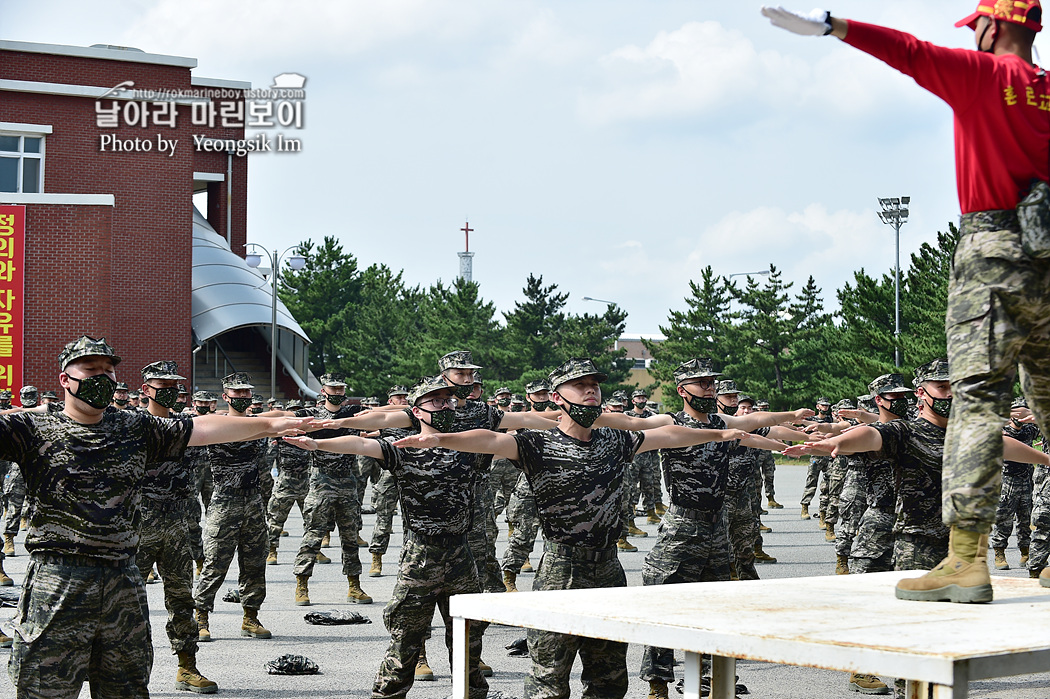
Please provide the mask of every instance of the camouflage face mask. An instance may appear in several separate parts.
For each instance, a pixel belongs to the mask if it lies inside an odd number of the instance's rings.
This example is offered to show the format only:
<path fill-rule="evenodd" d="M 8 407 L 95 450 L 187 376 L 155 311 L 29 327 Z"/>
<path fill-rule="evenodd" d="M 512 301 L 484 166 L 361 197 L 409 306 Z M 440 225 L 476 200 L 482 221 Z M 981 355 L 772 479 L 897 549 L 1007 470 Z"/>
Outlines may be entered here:
<path fill-rule="evenodd" d="M 602 407 L 598 405 L 591 406 L 587 405 L 572 403 L 565 399 L 565 404 L 569 406 L 566 412 L 571 419 L 582 427 L 589 429 L 602 413 Z"/>
<path fill-rule="evenodd" d="M 933 412 L 943 418 L 948 418 L 950 414 L 952 402 L 952 398 L 933 398 L 931 397 L 933 402 L 928 402 L 927 404 Z"/>
<path fill-rule="evenodd" d="M 895 416 L 902 417 L 906 416 L 908 412 L 909 402 L 906 396 L 889 401 L 889 407 L 886 409 Z"/>
<path fill-rule="evenodd" d="M 69 378 L 78 382 L 77 391 L 71 394 L 91 407 L 102 410 L 111 404 L 117 383 L 107 374 L 103 373 L 81 379 L 70 376 Z"/>
<path fill-rule="evenodd" d="M 723 413 L 727 415 L 732 416 L 736 414 L 739 406 L 729 406 L 719 402 L 718 404 L 722 409 Z"/>
<path fill-rule="evenodd" d="M 451 432 L 455 421 L 455 410 L 451 408 L 447 408 L 435 411 L 430 411 L 420 407 L 420 410 L 430 415 L 430 426 L 439 432 L 446 433 Z"/>
<path fill-rule="evenodd" d="M 156 401 L 159 405 L 167 409 L 171 409 L 177 402 L 179 391 L 178 387 L 173 386 L 166 388 L 154 388 L 155 394 L 152 400 Z"/>
<path fill-rule="evenodd" d="M 500 398 L 496 400 L 497 405 L 501 407 L 505 407 L 509 406 L 511 401 L 510 398 Z"/>
<path fill-rule="evenodd" d="M 210 412 L 210 408 L 207 406 L 195 406 L 195 411 L 200 415 L 205 415 Z"/>
<path fill-rule="evenodd" d="M 118 406 L 123 407 L 129 404 L 129 399 L 125 398 L 123 399 L 114 399 L 114 403 Z"/>
<path fill-rule="evenodd" d="M 180 413 L 186 408 L 187 403 L 184 401 L 177 401 L 172 408 L 175 412 Z"/>
<path fill-rule="evenodd" d="M 229 398 L 228 402 L 232 411 L 239 413 L 243 413 L 247 411 L 252 404 L 252 398 L 248 397 L 243 398 Z"/>
<path fill-rule="evenodd" d="M 333 405 L 337 406 L 341 405 L 349 398 L 345 395 L 336 395 L 324 393 L 325 400 Z"/>
<path fill-rule="evenodd" d="M 711 414 L 717 412 L 717 399 L 713 397 L 707 398 L 694 395 L 686 388 L 686 399 L 690 407 L 699 413 L 704 414 Z"/>
<path fill-rule="evenodd" d="M 460 400 L 468 398 L 473 391 L 474 385 L 473 383 L 467 384 L 456 384 L 446 377 L 446 382 L 452 391 L 454 397 Z"/>
<path fill-rule="evenodd" d="M 557 408 L 556 404 L 551 401 L 540 401 L 531 403 L 534 411 L 545 411 L 551 408 Z"/>

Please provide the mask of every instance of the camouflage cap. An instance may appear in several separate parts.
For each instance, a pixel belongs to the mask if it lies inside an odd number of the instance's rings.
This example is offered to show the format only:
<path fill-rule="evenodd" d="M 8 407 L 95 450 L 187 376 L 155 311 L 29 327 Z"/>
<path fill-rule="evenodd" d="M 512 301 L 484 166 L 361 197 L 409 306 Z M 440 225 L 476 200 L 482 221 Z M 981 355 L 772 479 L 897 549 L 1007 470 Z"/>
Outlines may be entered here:
<path fill-rule="evenodd" d="M 645 390 L 637 389 L 631 395 L 632 399 L 639 397 L 648 398 L 648 394 Z"/>
<path fill-rule="evenodd" d="M 132 389 L 128 392 L 129 399 L 130 398 L 137 398 L 140 396 L 140 392 L 138 390 Z"/>
<path fill-rule="evenodd" d="M 1022 396 L 1014 399 L 1011 404 L 1011 408 L 1028 408 L 1028 404 L 1026 398 Z"/>
<path fill-rule="evenodd" d="M 598 382 L 603 382 L 609 379 L 607 375 L 599 371 L 590 358 L 580 357 L 570 359 L 549 373 L 548 380 L 552 388 L 555 392 L 559 386 L 570 381 L 589 376 L 595 376 Z"/>
<path fill-rule="evenodd" d="M 209 396 L 209 391 L 199 390 L 194 392 L 192 396 L 192 400 L 197 401 L 208 401 L 212 399 Z"/>
<path fill-rule="evenodd" d="M 431 376 L 421 378 L 412 388 L 408 394 L 408 400 L 411 405 L 416 405 L 420 399 L 431 393 L 443 390 L 450 391 L 450 387 L 441 376 Z"/>
<path fill-rule="evenodd" d="M 832 406 L 832 402 L 830 398 L 824 396 L 820 396 L 815 402 L 815 404 L 820 405 L 822 404 Z"/>
<path fill-rule="evenodd" d="M 525 402 L 522 396 L 517 394 L 513 394 L 511 400 L 511 404 L 524 404 Z"/>
<path fill-rule="evenodd" d="M 439 370 L 443 372 L 448 369 L 480 369 L 484 367 L 473 364 L 471 351 L 465 350 L 461 350 L 448 353 L 439 359 Z"/>
<path fill-rule="evenodd" d="M 511 394 L 511 392 L 509 388 L 504 386 L 499 388 L 495 391 L 495 395 L 510 394 Z"/>
<path fill-rule="evenodd" d="M 875 379 L 868 385 L 869 393 L 875 396 L 885 393 L 895 393 L 902 392 L 911 393 L 913 389 L 907 388 L 905 377 L 898 373 L 891 373 L 882 375 Z"/>
<path fill-rule="evenodd" d="M 42 398 L 48 398 L 57 399 L 57 394 L 52 390 L 46 390 L 41 395 Z"/>
<path fill-rule="evenodd" d="M 147 381 L 151 379 L 170 380 L 184 380 L 187 378 L 178 374 L 177 362 L 170 360 L 162 360 L 149 364 L 141 369 L 141 373 L 143 381 Z"/>
<path fill-rule="evenodd" d="M 120 390 L 127 391 L 128 389 L 128 384 L 124 382 L 117 382 L 115 390 L 118 391 L 122 391 Z"/>
<path fill-rule="evenodd" d="M 749 395 L 744 393 L 740 393 L 738 399 L 738 405 L 745 403 L 745 402 L 754 405 L 756 400 Z"/>
<path fill-rule="evenodd" d="M 857 397 L 857 404 L 858 408 L 869 412 L 878 412 L 877 406 L 874 400 L 874 396 L 870 394 L 866 394 Z"/>
<path fill-rule="evenodd" d="M 102 356 L 110 358 L 114 366 L 120 363 L 121 359 L 112 347 L 106 343 L 105 338 L 95 339 L 85 335 L 74 341 L 67 343 L 58 357 L 60 367 L 63 371 L 69 363 L 82 357 L 89 356 Z"/>
<path fill-rule="evenodd" d="M 224 390 L 231 389 L 253 389 L 254 385 L 252 384 L 250 375 L 246 372 L 234 372 L 222 378 L 222 385 Z"/>
<path fill-rule="evenodd" d="M 394 385 L 389 389 L 387 393 L 388 397 L 403 395 L 408 396 L 409 390 L 406 386 L 400 385 Z"/>
<path fill-rule="evenodd" d="M 855 405 L 852 400 L 847 398 L 841 400 L 834 405 L 834 408 L 838 410 L 845 409 L 851 410 L 855 409 Z"/>
<path fill-rule="evenodd" d="M 948 360 L 943 358 L 937 358 L 928 363 L 918 367 L 915 371 L 915 380 L 919 383 L 930 381 L 950 381 Z"/>
<path fill-rule="evenodd" d="M 525 388 L 526 394 L 533 394 L 545 391 L 550 391 L 551 389 L 550 385 L 547 380 L 541 379 L 529 383 Z"/>
<path fill-rule="evenodd" d="M 275 401 L 272 406 L 273 409 L 278 410 L 285 410 L 285 407 L 283 403 L 279 401 Z"/>
<path fill-rule="evenodd" d="M 628 397 L 626 391 L 622 390 L 616 390 L 612 395 L 616 398 L 626 403 L 628 401 Z"/>
<path fill-rule="evenodd" d="M 256 393 L 252 395 L 252 405 L 260 405 L 264 403 L 264 399 L 260 394 Z"/>
<path fill-rule="evenodd" d="M 712 361 L 708 358 L 694 358 L 680 364 L 673 373 L 676 384 L 680 385 L 691 379 L 722 376 L 722 372 L 716 372 Z"/>
<path fill-rule="evenodd" d="M 9 389 L 0 389 L 0 400 L 8 400 L 12 398 L 12 391 Z"/>
<path fill-rule="evenodd" d="M 482 386 L 484 382 L 483 381 L 480 371 L 475 370 L 473 374 L 473 383 L 476 385 Z"/>
<path fill-rule="evenodd" d="M 340 386 L 344 387 L 347 386 L 344 374 L 335 372 L 323 374 L 319 379 L 322 386 Z"/>
<path fill-rule="evenodd" d="M 20 395 L 26 396 L 31 395 L 35 395 L 39 393 L 37 387 L 30 385 L 25 385 L 20 390 Z"/>
<path fill-rule="evenodd" d="M 184 384 L 178 383 L 180 384 L 177 384 L 179 395 L 188 395 L 188 392 L 189 393 Z"/>
<path fill-rule="evenodd" d="M 758 400 L 755 404 L 756 409 L 757 408 L 768 408 L 770 404 L 767 400 Z"/>
<path fill-rule="evenodd" d="M 284 409 L 290 411 L 302 408 L 304 404 L 299 400 L 292 400 L 285 403 Z"/>
<path fill-rule="evenodd" d="M 362 405 L 369 406 L 379 406 L 380 402 L 378 398 L 374 397 L 365 397 L 361 402 Z"/>
<path fill-rule="evenodd" d="M 731 380 L 722 380 L 718 382 L 717 391 L 717 395 L 739 394 L 740 392 L 736 385 L 735 381 Z"/>
<path fill-rule="evenodd" d="M 606 405 L 613 406 L 619 406 L 623 407 L 624 403 L 620 397 L 614 395 L 605 401 Z"/>

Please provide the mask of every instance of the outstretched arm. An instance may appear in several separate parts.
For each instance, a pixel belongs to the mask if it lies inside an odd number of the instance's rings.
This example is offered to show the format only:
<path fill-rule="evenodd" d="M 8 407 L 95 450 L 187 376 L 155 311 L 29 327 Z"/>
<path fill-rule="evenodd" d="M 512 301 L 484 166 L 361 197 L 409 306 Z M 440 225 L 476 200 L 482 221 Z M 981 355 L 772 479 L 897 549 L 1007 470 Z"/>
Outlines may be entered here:
<path fill-rule="evenodd" d="M 323 451 L 342 454 L 354 454 L 372 457 L 380 461 L 384 460 L 381 447 L 378 441 L 374 439 L 348 435 L 340 437 L 316 440 L 308 437 L 284 437 L 285 441 L 307 451 Z"/>
<path fill-rule="evenodd" d="M 1004 449 L 1004 460 L 1022 463 L 1030 463 L 1035 464 L 1050 465 L 1050 455 L 1044 453 L 1026 445 L 1024 443 L 1004 435 L 1003 437 Z"/>
<path fill-rule="evenodd" d="M 741 445 L 743 446 L 777 452 L 783 452 L 786 446 L 783 442 L 753 434 L 748 434 L 745 438 L 741 440 Z"/>
<path fill-rule="evenodd" d="M 782 451 L 786 456 L 797 457 L 807 454 L 822 456 L 836 456 L 864 452 L 874 452 L 882 449 L 883 442 L 881 433 L 873 427 L 867 426 L 857 426 L 837 436 L 821 441 L 791 446 Z"/>
<path fill-rule="evenodd" d="M 715 429 L 699 429 L 677 425 L 667 425 L 646 431 L 644 441 L 639 449 L 639 453 L 660 449 L 688 447 L 713 442 L 718 442 L 744 439 L 749 436 L 740 430 L 734 429 L 719 430 Z M 645 418 L 641 420 L 648 420 L 652 418 Z"/>
<path fill-rule="evenodd" d="M 412 426 L 411 421 L 403 406 L 396 406 L 401 409 L 387 410 L 374 410 L 357 414 L 351 417 L 343 418 L 331 421 L 331 426 L 335 428 L 346 428 L 364 431 L 370 431 L 389 428 L 407 428 Z"/>
<path fill-rule="evenodd" d="M 673 425 L 674 421 L 669 414 L 654 415 L 648 418 L 640 418 L 621 413 L 610 412 L 601 414 L 595 422 L 593 427 L 610 427 L 614 429 L 637 431 L 652 430 L 659 427 Z"/>
<path fill-rule="evenodd" d="M 739 429 L 750 432 L 761 427 L 772 427 L 787 422 L 796 423 L 814 415 L 814 411 L 809 409 L 799 409 L 791 412 L 754 412 L 747 415 L 737 416 L 720 415 L 729 427 Z"/>
<path fill-rule="evenodd" d="M 516 462 L 520 458 L 516 439 L 510 435 L 485 429 L 477 429 L 456 433 L 433 433 L 412 435 L 394 442 L 394 446 L 401 448 L 427 448 L 440 447 L 463 452 L 472 453 L 490 454 Z"/>
<path fill-rule="evenodd" d="M 228 416 L 208 415 L 193 419 L 193 427 L 188 446 L 203 446 L 211 444 L 246 441 L 268 437 L 279 437 L 289 435 L 300 435 L 310 427 L 313 421 L 309 418 L 248 418 Z"/>
<path fill-rule="evenodd" d="M 534 411 L 532 412 L 505 412 L 499 425 L 500 429 L 512 430 L 521 429 L 549 430 L 556 425 L 561 412 L 545 411 Z"/>

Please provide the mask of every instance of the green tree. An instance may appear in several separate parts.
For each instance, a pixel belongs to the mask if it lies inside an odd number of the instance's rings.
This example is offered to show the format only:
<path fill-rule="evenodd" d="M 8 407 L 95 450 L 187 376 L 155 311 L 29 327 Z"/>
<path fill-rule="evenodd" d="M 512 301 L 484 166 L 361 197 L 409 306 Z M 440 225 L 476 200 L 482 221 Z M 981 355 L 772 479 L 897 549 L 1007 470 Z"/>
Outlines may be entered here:
<path fill-rule="evenodd" d="M 515 302 L 514 310 L 504 313 L 506 324 L 506 345 L 508 352 L 505 378 L 524 376 L 526 371 L 545 368 L 549 371 L 559 364 L 556 345 L 565 317 L 563 309 L 568 298 L 568 293 L 558 293 L 556 283 L 543 287 L 543 278 L 530 274 L 523 289 L 524 302 Z"/>
<path fill-rule="evenodd" d="M 902 288 L 906 288 L 906 293 L 902 291 L 901 306 L 902 322 L 906 322 L 906 331 L 902 329 L 901 344 L 903 357 L 901 363 L 912 368 L 936 358 L 946 356 L 945 316 L 947 308 L 948 284 L 954 252 L 960 236 L 958 228 L 949 221 L 947 233 L 938 231 L 936 248 L 924 242 L 917 254 L 912 254 L 906 276 L 902 280 Z"/>

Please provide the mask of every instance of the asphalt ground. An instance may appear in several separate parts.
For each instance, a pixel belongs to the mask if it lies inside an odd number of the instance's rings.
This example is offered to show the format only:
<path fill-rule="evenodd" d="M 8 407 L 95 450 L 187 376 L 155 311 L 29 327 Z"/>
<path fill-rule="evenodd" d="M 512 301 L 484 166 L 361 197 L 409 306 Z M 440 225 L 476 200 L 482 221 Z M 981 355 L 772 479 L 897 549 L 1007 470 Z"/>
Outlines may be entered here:
<path fill-rule="evenodd" d="M 295 607 L 292 563 L 303 531 L 301 515 L 295 507 L 286 528 L 292 536 L 281 539 L 278 566 L 267 566 L 267 598 L 259 617 L 274 636 L 270 641 L 240 637 L 241 606 L 217 600 L 211 619 L 213 642 L 201 645 L 197 661 L 202 673 L 219 684 L 221 696 L 229 698 L 288 698 L 367 697 L 389 639 L 382 622 L 383 605 L 391 597 L 401 541 L 401 518 L 395 517 L 391 547 L 384 559 L 384 576 L 377 578 L 362 576 L 363 587 L 376 601 L 369 606 L 346 603 L 347 582 L 341 574 L 337 537 L 326 553 L 334 563 L 316 566 L 310 585 L 311 607 Z M 781 464 L 776 471 L 777 498 L 785 509 L 771 510 L 762 520 L 774 530 L 764 535 L 765 550 L 778 559 L 778 563 L 758 566 L 761 577 L 770 579 L 834 574 L 835 552 L 815 520 L 801 520 L 799 503 L 805 478 L 805 466 Z M 858 696 L 847 689 L 847 674 L 816 669 L 742 661 L 738 663 L 738 675 L 754 697 L 799 698 Z M 496 671 L 489 688 L 520 698 L 529 659 L 508 656 L 505 646 L 524 634 L 521 629 L 493 626 L 486 631 L 483 658 Z M 150 693 L 155 697 L 187 697 L 188 693 L 174 690 L 176 659 L 171 653 L 163 628 L 167 619 L 161 584 L 147 585 L 155 656 Z M 1050 674 L 1042 674 L 973 682 L 970 686 L 971 697 L 1006 699 L 1044 699 L 1050 696 Z M 439 617 L 435 620 L 434 636 L 426 646 L 437 681 L 415 683 L 409 695 L 421 699 L 440 699 L 450 695 L 449 659 L 442 640 L 443 630 Z M 312 676 L 269 676 L 263 664 L 288 653 L 305 655 L 319 665 L 322 673 Z M 631 586 L 641 586 L 641 563 L 655 541 L 656 525 L 647 525 L 641 516 L 635 520 L 650 536 L 632 540 L 639 552 L 619 555 Z M 309 625 L 302 618 L 307 611 L 353 610 L 372 620 L 372 624 L 328 627 Z M 628 655 L 630 682 L 627 697 L 645 699 L 649 686 L 638 678 L 642 646 L 630 645 Z M 5 569 L 20 585 L 28 562 L 21 533 L 16 539 L 16 556 L 5 560 Z M 14 697 L 14 689 L 5 672 L 0 678 L 0 697 Z M 237 563 L 233 563 L 222 592 L 236 587 Z M 497 552 L 501 557 L 506 545 L 506 524 L 501 520 Z M 572 695 L 580 695 L 579 662 L 575 665 L 572 683 Z M 0 624 L 10 633 L 8 622 L 14 610 L 0 610 Z M 364 537 L 369 537 L 375 516 L 364 515 Z M 1019 554 L 1012 540 L 1007 559 L 1016 567 Z M 531 574 L 519 575 L 519 588 L 531 589 Z M 366 549 L 359 551 L 366 572 L 371 559 Z M 1015 568 L 1000 575 L 1027 576 L 1027 571 Z M 90 696 L 86 684 L 80 696 Z"/>

